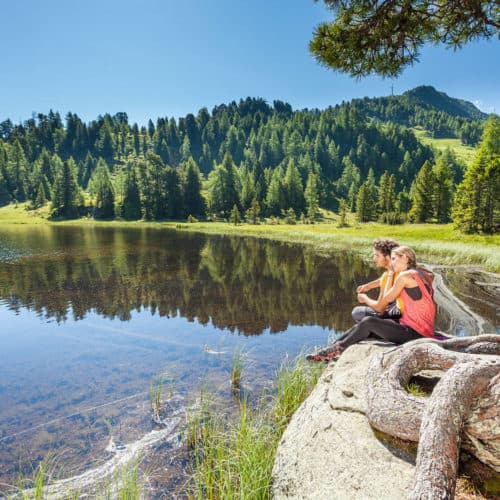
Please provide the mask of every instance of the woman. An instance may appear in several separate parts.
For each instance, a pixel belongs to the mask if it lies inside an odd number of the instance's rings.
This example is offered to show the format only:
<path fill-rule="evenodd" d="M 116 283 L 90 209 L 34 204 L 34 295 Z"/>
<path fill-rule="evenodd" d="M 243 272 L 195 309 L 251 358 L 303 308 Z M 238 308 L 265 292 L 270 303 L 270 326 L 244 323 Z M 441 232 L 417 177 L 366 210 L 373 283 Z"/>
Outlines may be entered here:
<path fill-rule="evenodd" d="M 388 274 L 399 273 L 392 287 L 381 297 L 375 300 L 364 293 L 358 293 L 358 301 L 370 307 L 378 312 L 383 312 L 389 303 L 399 298 L 403 304 L 403 311 L 399 323 L 389 320 L 374 316 L 369 316 L 362 319 L 360 323 L 349 330 L 332 345 L 319 351 L 315 354 L 307 356 L 308 360 L 326 362 L 339 356 L 346 348 L 371 336 L 398 344 L 425 337 L 434 337 L 435 305 L 432 296 L 433 290 L 428 276 L 421 270 L 417 268 L 415 252 L 410 247 L 400 246 L 391 251 L 391 267 Z"/>

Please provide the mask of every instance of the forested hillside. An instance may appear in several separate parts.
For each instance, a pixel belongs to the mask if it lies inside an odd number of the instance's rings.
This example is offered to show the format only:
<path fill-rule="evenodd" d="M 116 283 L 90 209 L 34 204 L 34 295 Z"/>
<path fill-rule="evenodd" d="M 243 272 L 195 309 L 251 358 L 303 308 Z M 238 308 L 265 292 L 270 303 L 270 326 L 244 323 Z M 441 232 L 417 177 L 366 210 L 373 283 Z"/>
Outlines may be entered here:
<path fill-rule="evenodd" d="M 64 121 L 58 113 L 39 114 L 15 126 L 9 119 L 0 123 L 0 204 L 28 201 L 32 209 L 51 202 L 53 216 L 67 218 L 89 215 L 99 218 L 150 219 L 183 219 L 189 216 L 204 217 L 220 216 L 237 218 L 244 215 L 255 222 L 260 216 L 315 217 L 320 207 L 342 212 L 355 211 L 361 221 L 380 220 L 395 223 L 409 219 L 421 222 L 449 222 L 455 185 L 462 180 L 465 165 L 461 165 L 450 151 L 438 155 L 419 142 L 408 126 L 421 125 L 436 135 L 460 136 L 465 143 L 477 143 L 481 135 L 485 116 L 469 103 L 451 98 L 428 87 L 421 87 L 400 96 L 356 100 L 323 110 L 293 110 L 289 104 L 277 100 L 271 106 L 262 99 L 249 98 L 216 107 L 210 112 L 205 108 L 179 119 L 158 118 L 144 126 L 129 123 L 126 113 L 107 114 L 85 124 L 76 114 L 68 113 Z"/>

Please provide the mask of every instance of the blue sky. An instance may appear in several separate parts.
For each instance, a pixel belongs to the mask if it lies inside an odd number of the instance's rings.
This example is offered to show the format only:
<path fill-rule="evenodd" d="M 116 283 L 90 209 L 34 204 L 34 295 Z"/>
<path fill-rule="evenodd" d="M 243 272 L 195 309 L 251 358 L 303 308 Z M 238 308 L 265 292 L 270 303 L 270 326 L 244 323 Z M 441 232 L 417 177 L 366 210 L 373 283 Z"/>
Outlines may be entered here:
<path fill-rule="evenodd" d="M 59 111 L 63 116 L 70 111 L 89 121 L 104 113 L 127 112 L 130 121 L 145 125 L 149 118 L 182 116 L 206 106 L 210 111 L 213 106 L 249 96 L 263 98 L 269 102 L 279 99 L 290 103 L 294 109 L 327 107 L 356 97 L 390 95 L 392 85 L 396 95 L 421 84 L 431 85 L 453 97 L 469 100 L 487 112 L 500 112 L 500 44 L 498 40 L 475 42 L 458 51 L 429 47 L 423 50 L 420 63 L 406 70 L 399 79 L 369 78 L 357 81 L 318 65 L 307 50 L 315 26 L 332 17 L 322 4 L 307 0 L 255 0 L 248 2 L 241 0 L 149 0 L 142 2 L 127 0 L 87 0 L 80 2 L 64 0 L 21 0 L 15 3 L 4 0 L 0 2 L 2 13 L 0 79 L 0 121 L 9 118 L 17 123 L 30 117 L 33 112 Z"/>

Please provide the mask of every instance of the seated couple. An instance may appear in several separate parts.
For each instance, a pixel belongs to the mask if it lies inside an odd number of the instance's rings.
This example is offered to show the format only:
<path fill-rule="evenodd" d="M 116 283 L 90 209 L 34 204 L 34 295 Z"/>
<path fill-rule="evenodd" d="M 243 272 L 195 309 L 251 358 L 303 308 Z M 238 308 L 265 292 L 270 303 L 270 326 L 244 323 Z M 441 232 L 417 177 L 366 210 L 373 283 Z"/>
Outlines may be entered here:
<path fill-rule="evenodd" d="M 399 344 L 425 337 L 435 337 L 434 329 L 435 305 L 433 300 L 432 273 L 417 266 L 415 253 L 410 247 L 400 246 L 392 240 L 375 240 L 374 245 L 374 260 L 377 265 L 388 270 L 379 279 L 358 287 L 357 292 L 358 301 L 366 305 L 353 308 L 353 319 L 359 323 L 348 330 L 331 345 L 307 356 L 309 361 L 327 362 L 338 357 L 346 348 L 371 336 L 383 340 Z M 378 286 L 381 288 L 377 299 L 371 299 L 365 292 Z"/>

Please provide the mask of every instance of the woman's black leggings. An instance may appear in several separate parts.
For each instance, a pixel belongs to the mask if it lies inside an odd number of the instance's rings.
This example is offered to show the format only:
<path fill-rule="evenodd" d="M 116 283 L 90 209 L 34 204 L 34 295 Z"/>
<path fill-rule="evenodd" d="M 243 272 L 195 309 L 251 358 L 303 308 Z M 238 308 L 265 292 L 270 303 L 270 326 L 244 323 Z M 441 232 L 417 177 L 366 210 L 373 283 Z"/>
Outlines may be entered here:
<path fill-rule="evenodd" d="M 367 316 L 338 339 L 336 343 L 340 344 L 344 349 L 371 336 L 397 344 L 402 344 L 414 340 L 419 339 L 424 337 L 410 327 L 397 323 L 389 319 L 384 319 L 373 316 Z"/>

